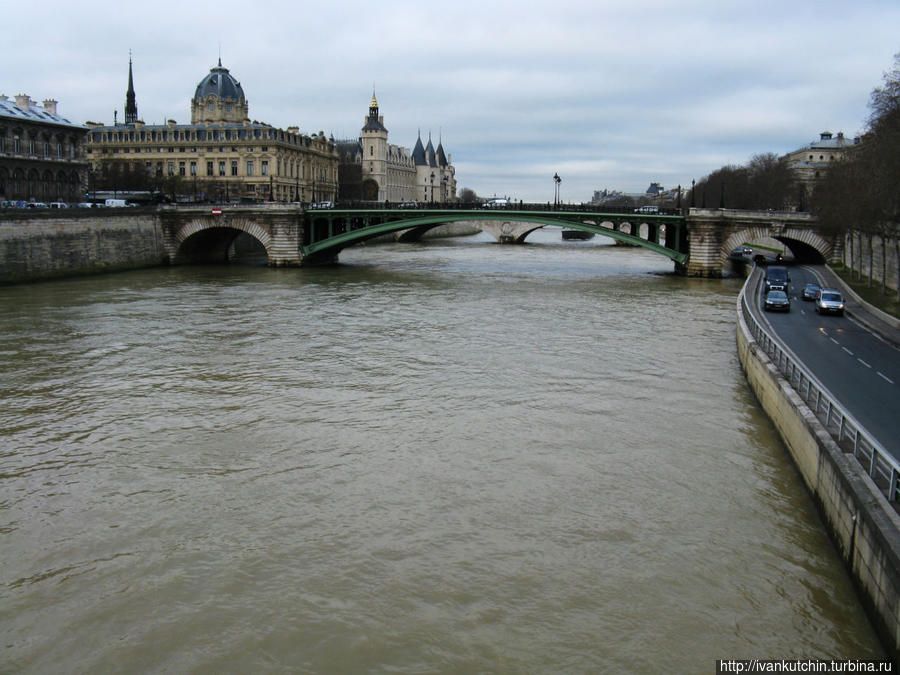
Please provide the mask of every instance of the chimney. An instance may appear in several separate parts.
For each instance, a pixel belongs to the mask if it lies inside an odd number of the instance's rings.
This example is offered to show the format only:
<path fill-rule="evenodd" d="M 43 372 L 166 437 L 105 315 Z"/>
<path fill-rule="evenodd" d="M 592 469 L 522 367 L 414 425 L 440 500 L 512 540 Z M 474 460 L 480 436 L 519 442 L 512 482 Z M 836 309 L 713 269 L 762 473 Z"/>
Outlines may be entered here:
<path fill-rule="evenodd" d="M 57 114 L 57 101 L 52 99 L 47 99 L 43 101 L 43 106 L 46 112 L 51 115 L 56 116 Z"/>
<path fill-rule="evenodd" d="M 17 94 L 15 97 L 17 107 L 26 112 L 30 111 L 31 100 L 29 96 L 24 94 Z"/>

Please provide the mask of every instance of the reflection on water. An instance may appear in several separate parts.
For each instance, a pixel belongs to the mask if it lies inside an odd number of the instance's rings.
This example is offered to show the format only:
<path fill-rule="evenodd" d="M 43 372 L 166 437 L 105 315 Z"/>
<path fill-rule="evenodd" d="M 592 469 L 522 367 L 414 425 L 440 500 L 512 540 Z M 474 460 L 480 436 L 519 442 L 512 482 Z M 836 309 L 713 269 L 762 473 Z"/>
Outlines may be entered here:
<path fill-rule="evenodd" d="M 390 672 L 566 672 L 709 671 L 717 658 L 864 657 L 882 653 L 793 466 L 743 381 L 734 346 L 735 298 L 740 282 L 680 279 L 665 258 L 602 241 L 561 242 L 558 231 L 537 233 L 528 247 L 498 246 L 481 237 L 345 249 L 338 267 L 296 270 L 238 267 L 160 269 L 0 289 L 0 617 L 3 671 Z"/>

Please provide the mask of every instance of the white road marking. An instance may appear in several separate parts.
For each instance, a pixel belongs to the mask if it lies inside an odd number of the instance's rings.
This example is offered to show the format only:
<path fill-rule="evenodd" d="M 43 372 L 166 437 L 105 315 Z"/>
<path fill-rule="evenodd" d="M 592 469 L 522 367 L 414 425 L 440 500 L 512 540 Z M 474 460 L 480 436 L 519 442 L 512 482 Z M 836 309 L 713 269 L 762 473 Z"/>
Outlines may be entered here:
<path fill-rule="evenodd" d="M 876 371 L 878 375 L 891 384 L 894 384 L 894 381 L 879 371 Z"/>
<path fill-rule="evenodd" d="M 871 369 L 872 367 L 871 365 L 864 361 L 860 358 L 857 358 L 857 359 L 860 363 L 866 367 Z"/>

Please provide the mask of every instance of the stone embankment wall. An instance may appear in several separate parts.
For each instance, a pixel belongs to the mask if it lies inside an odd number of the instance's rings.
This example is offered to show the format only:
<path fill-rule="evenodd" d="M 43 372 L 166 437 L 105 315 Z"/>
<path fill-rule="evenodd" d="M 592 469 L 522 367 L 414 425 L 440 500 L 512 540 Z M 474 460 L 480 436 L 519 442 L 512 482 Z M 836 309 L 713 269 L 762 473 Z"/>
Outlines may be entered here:
<path fill-rule="evenodd" d="M 767 355 L 753 338 L 745 322 L 739 299 L 737 337 L 739 357 L 748 381 L 764 410 L 775 426 L 802 476 L 817 505 L 828 530 L 856 585 L 863 603 L 891 658 L 900 663 L 900 518 L 852 455 L 844 453 L 797 393 L 775 367 Z"/>
<path fill-rule="evenodd" d="M 898 269 L 898 247 L 899 243 L 897 238 L 885 238 L 875 235 L 855 231 L 844 235 L 841 260 L 844 265 L 865 276 L 870 278 L 874 284 L 881 285 L 883 277 L 886 281 L 886 286 L 897 292 L 900 281 L 900 269 Z"/>
<path fill-rule="evenodd" d="M 5 214 L 0 218 L 0 284 L 34 281 L 58 277 L 89 274 L 162 265 L 168 261 L 158 216 L 153 212 L 130 209 L 111 209 L 61 216 L 59 212 L 49 213 L 24 212 Z"/>

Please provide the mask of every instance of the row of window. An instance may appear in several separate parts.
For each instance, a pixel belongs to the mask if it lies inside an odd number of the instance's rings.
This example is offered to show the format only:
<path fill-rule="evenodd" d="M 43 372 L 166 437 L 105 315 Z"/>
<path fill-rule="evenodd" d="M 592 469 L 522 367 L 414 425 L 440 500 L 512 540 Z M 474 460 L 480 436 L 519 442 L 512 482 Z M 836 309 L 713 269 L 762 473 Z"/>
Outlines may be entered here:
<path fill-rule="evenodd" d="M 122 142 L 207 141 L 268 139 L 277 140 L 295 145 L 304 145 L 308 147 L 314 142 L 310 137 L 290 134 L 277 129 L 241 128 L 237 129 L 192 129 L 158 130 L 98 131 L 90 132 L 91 141 L 95 143 Z"/>
<path fill-rule="evenodd" d="M 205 176 L 230 176 L 235 177 L 239 176 L 239 161 L 233 160 L 229 164 L 225 161 L 214 162 L 206 161 L 206 171 Z M 194 177 L 198 176 L 198 163 L 194 161 L 179 161 L 177 165 L 177 175 L 184 177 L 189 176 Z M 256 175 L 256 163 L 252 160 L 247 160 L 245 166 L 246 171 L 243 176 L 252 177 Z M 259 163 L 259 176 L 269 176 L 269 162 L 264 160 Z M 166 162 L 166 172 L 168 176 L 176 176 L 176 165 L 174 161 Z M 327 170 L 321 168 L 317 173 L 316 179 L 324 182 L 327 181 Z M 155 173 L 158 177 L 163 175 L 163 162 L 156 162 Z M 154 172 L 153 163 L 147 162 L 143 165 L 148 174 Z M 302 178 L 306 178 L 306 169 L 304 165 Z"/>
<path fill-rule="evenodd" d="M 241 160 L 207 160 L 206 165 L 206 176 L 239 176 L 238 169 Z M 292 161 L 283 163 L 279 157 L 276 166 L 275 176 L 290 178 L 306 178 L 306 164 Z M 257 165 L 261 176 L 268 176 L 270 172 L 269 167 L 269 160 L 258 160 L 246 160 L 245 164 L 246 170 L 243 176 L 255 176 Z M 197 160 L 178 160 L 178 176 L 197 176 Z M 337 174 L 337 168 L 331 167 L 312 166 L 310 170 L 310 177 L 314 177 L 318 180 L 327 180 L 328 174 Z M 168 175 L 175 176 L 175 161 L 167 162 Z M 163 163 L 156 161 L 156 174 L 161 176 Z M 149 174 L 153 169 L 153 162 L 145 162 L 144 166 Z"/>
<path fill-rule="evenodd" d="M 148 147 L 143 148 L 144 154 L 157 153 L 173 153 L 177 152 L 182 154 L 187 152 L 189 148 L 183 147 L 177 147 L 172 146 L 167 148 L 159 147 Z M 138 147 L 133 148 L 127 147 L 122 148 L 100 148 L 98 153 L 103 154 L 140 154 L 142 149 Z M 224 153 L 228 151 L 237 153 L 239 148 L 232 146 L 229 148 L 219 146 L 217 152 Z M 247 147 L 244 152 L 251 153 L 255 151 L 254 147 Z M 190 147 L 190 153 L 198 153 L 198 147 Z M 268 152 L 268 146 L 261 146 L 261 152 Z M 208 152 L 216 152 L 216 148 L 204 148 Z M 93 154 L 94 147 L 88 147 L 87 152 Z"/>
<path fill-rule="evenodd" d="M 61 159 L 65 158 L 74 159 L 76 154 L 76 147 L 74 143 L 67 145 L 57 140 L 54 147 L 49 140 L 40 141 L 32 137 L 24 139 L 15 134 L 10 143 L 4 135 L 0 135 L 0 153 L 5 154 L 10 152 L 17 155 L 23 154 L 48 158 L 56 158 Z"/>
<path fill-rule="evenodd" d="M 4 168 L 0 168 L 0 194 L 9 199 L 29 199 L 50 200 L 58 198 L 67 199 L 80 193 L 81 181 L 77 173 L 60 171 L 55 173 L 48 171 L 42 173 L 32 170 L 26 172 L 20 169 L 15 169 L 10 173 Z"/>

